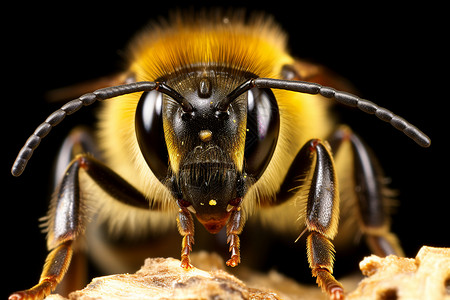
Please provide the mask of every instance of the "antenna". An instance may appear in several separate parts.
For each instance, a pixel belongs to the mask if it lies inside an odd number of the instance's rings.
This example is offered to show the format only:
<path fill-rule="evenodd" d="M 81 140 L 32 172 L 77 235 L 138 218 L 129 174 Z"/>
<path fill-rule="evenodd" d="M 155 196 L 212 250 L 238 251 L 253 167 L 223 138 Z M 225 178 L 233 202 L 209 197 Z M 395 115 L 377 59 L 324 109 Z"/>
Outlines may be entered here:
<path fill-rule="evenodd" d="M 36 129 L 32 135 L 28 139 L 20 151 L 12 167 L 11 172 L 13 176 L 20 176 L 23 172 L 34 151 L 39 145 L 42 139 L 48 135 L 52 128 L 59 124 L 66 116 L 74 113 L 84 106 L 88 106 L 91 105 L 97 101 L 100 101 L 131 93 L 157 90 L 171 97 L 180 104 L 183 110 L 188 112 L 193 110 L 192 105 L 174 90 L 163 83 L 143 81 L 99 89 L 93 92 L 85 94 L 74 100 L 70 101 L 54 112 L 41 124 Z"/>
<path fill-rule="evenodd" d="M 397 115 L 385 108 L 379 106 L 371 101 L 363 99 L 355 95 L 315 83 L 302 81 L 285 80 L 266 78 L 257 78 L 246 81 L 230 93 L 221 101 L 217 104 L 217 109 L 221 111 L 226 111 L 231 103 L 241 94 L 254 87 L 265 88 L 279 89 L 292 91 L 309 94 L 319 94 L 327 98 L 331 98 L 344 105 L 358 108 L 364 112 L 369 114 L 373 114 L 382 120 L 389 123 L 395 128 L 401 131 L 422 147 L 429 147 L 431 144 L 431 139 L 415 126 L 410 123 L 403 118 Z"/>

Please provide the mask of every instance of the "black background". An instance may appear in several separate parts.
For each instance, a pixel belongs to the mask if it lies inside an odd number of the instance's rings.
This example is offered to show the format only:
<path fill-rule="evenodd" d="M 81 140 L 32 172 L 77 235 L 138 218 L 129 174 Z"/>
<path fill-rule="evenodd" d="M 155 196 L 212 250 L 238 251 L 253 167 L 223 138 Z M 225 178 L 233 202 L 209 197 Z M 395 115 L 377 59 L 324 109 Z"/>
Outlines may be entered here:
<path fill-rule="evenodd" d="M 359 95 L 393 111 L 416 125 L 432 138 L 432 147 L 423 149 L 387 124 L 358 111 L 343 109 L 341 121 L 350 125 L 375 151 L 392 182 L 391 187 L 399 191 L 399 206 L 393 218 L 393 231 L 398 234 L 407 255 L 413 258 L 422 245 L 450 246 L 448 196 L 450 184 L 448 153 L 448 93 L 449 63 L 446 39 L 448 35 L 448 24 L 438 13 L 445 9 L 427 1 L 427 7 L 420 2 L 406 6 L 394 6 L 384 3 L 338 4 L 330 5 L 320 2 L 311 3 L 275 1 L 246 2 L 228 1 L 214 6 L 239 7 L 271 13 L 290 35 L 289 41 L 291 52 L 297 56 L 315 61 L 328 67 L 351 81 L 359 91 Z M 37 282 L 46 254 L 45 235 L 40 232 L 38 218 L 46 214 L 49 191 L 50 169 L 59 144 L 68 130 L 80 121 L 73 115 L 46 138 L 36 152 L 23 175 L 15 179 L 9 172 L 15 156 L 29 135 L 51 112 L 59 108 L 60 104 L 48 104 L 42 95 L 48 90 L 120 71 L 124 65 L 123 50 L 132 35 L 149 21 L 159 16 L 166 16 L 170 9 L 192 7 L 197 8 L 211 6 L 198 1 L 193 4 L 166 2 L 135 2 L 97 4 L 78 2 L 71 4 L 43 6 L 39 4 L 13 5 L 3 9 L 2 34 L 2 125 L 3 154 L 0 171 L 2 184 L 1 221 L 4 273 L 1 297 L 6 297 L 10 292 L 29 287 Z M 88 118 L 90 113 L 80 114 L 80 118 Z"/>

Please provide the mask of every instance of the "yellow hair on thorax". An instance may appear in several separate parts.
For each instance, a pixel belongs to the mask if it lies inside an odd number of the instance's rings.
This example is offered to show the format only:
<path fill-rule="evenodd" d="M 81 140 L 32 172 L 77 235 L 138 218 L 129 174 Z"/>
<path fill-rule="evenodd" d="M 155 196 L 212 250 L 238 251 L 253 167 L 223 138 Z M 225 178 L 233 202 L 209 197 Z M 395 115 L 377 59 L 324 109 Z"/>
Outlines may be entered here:
<path fill-rule="evenodd" d="M 173 76 L 180 72 L 184 73 L 193 67 L 209 67 L 234 69 L 255 74 L 260 77 L 272 77 L 277 75 L 281 64 L 289 63 L 293 60 L 285 53 L 286 36 L 269 17 L 261 15 L 252 16 L 247 23 L 242 13 L 235 13 L 228 16 L 218 13 L 208 16 L 204 14 L 199 16 L 192 16 L 176 13 L 167 24 L 152 25 L 136 37 L 130 49 L 130 57 L 132 62 L 130 69 L 135 73 L 137 80 L 154 80 L 164 77 Z"/>

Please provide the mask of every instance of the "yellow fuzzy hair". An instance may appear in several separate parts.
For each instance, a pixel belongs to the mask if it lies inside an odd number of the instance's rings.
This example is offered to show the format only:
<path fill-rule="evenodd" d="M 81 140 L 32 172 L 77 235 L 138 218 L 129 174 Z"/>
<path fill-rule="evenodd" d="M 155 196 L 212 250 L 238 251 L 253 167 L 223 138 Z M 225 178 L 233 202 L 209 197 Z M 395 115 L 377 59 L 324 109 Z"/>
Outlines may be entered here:
<path fill-rule="evenodd" d="M 263 15 L 255 15 L 246 23 L 244 13 L 233 13 L 227 16 L 217 11 L 216 14 L 189 15 L 177 13 L 172 16 L 169 22 L 158 25 L 154 24 L 135 37 L 129 52 L 131 63 L 130 69 L 136 76 L 137 80 L 155 80 L 161 77 L 166 77 L 178 72 L 183 72 L 190 67 L 196 67 L 200 65 L 206 67 L 225 67 L 257 74 L 261 77 L 269 77 L 278 76 L 280 64 L 292 63 L 292 58 L 285 53 L 286 36 L 273 21 L 270 17 Z"/>
<path fill-rule="evenodd" d="M 228 15 L 224 13 L 203 14 L 192 17 L 180 14 L 176 14 L 167 21 L 151 25 L 135 37 L 129 49 L 129 72 L 135 76 L 136 81 L 147 80 L 151 81 L 183 73 L 192 67 L 217 68 L 228 68 L 252 73 L 260 77 L 281 78 L 282 65 L 294 63 L 294 59 L 286 52 L 286 36 L 272 20 L 264 15 L 253 16 L 247 22 L 242 13 Z M 273 90 L 279 106 L 280 118 L 280 128 L 279 139 L 272 159 L 265 172 L 255 185 L 249 190 L 243 202 L 243 210 L 248 214 L 256 208 L 260 200 L 272 198 L 279 187 L 292 161 L 299 150 L 309 138 L 323 138 L 330 132 L 332 122 L 326 114 L 326 101 L 314 96 L 279 90 Z M 176 208 L 175 202 L 169 192 L 153 175 L 140 151 L 135 134 L 135 111 L 141 94 L 130 94 L 106 101 L 100 117 L 99 130 L 100 142 L 109 166 L 146 195 L 149 200 L 158 201 L 172 211 Z M 126 222 L 128 217 L 124 211 L 113 213 L 116 223 Z M 152 217 L 156 226 L 160 226 L 161 218 Z"/>

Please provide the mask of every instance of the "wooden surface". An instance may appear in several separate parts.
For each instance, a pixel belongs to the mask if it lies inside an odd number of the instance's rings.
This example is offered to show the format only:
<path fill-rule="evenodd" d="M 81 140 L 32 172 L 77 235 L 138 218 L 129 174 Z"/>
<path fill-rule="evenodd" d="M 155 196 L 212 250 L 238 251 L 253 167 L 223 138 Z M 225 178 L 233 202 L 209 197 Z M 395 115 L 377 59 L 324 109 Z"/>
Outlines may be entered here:
<path fill-rule="evenodd" d="M 302 285 L 274 271 L 264 274 L 242 269 L 238 275 L 240 279 L 226 272 L 222 258 L 215 254 L 201 252 L 193 255 L 192 260 L 194 268 L 187 270 L 180 268 L 180 260 L 172 258 L 147 258 L 143 267 L 134 274 L 120 274 L 96 278 L 82 290 L 74 292 L 69 295 L 69 299 L 212 299 L 216 300 L 223 299 L 327 299 L 318 287 L 309 285 Z M 340 279 L 346 290 L 346 299 L 356 300 L 371 299 L 383 300 L 394 299 L 450 299 L 450 248 L 442 248 L 422 247 L 415 259 L 392 256 L 381 258 L 374 255 L 367 257 L 359 264 L 365 278 L 361 280 L 362 276 L 357 274 L 347 278 Z M 47 299 L 67 299 L 57 295 L 50 295 Z"/>

